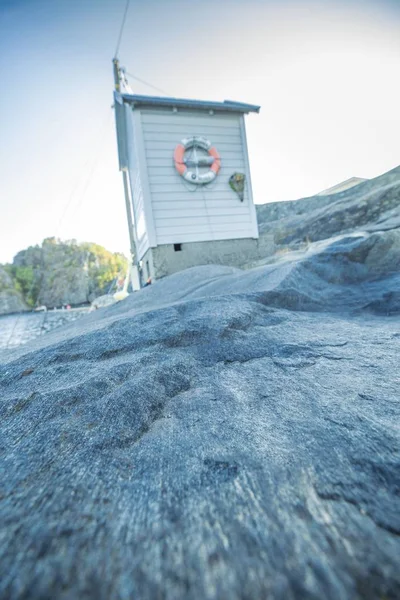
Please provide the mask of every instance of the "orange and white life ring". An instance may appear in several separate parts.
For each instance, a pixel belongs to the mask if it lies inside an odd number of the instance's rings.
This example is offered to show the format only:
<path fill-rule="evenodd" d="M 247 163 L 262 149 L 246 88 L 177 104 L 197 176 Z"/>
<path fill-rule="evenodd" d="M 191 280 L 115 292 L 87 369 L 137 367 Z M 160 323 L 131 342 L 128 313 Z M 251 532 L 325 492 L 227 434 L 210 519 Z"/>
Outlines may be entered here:
<path fill-rule="evenodd" d="M 188 182 L 198 185 L 208 184 L 215 179 L 221 167 L 221 158 L 216 148 L 212 146 L 210 141 L 203 137 L 196 136 L 184 139 L 176 147 L 174 153 L 174 162 L 177 172 Z M 185 158 L 185 152 L 190 149 L 196 147 L 200 148 L 208 152 L 208 156 L 198 157 L 195 161 Z M 209 170 L 204 173 L 199 173 L 198 169 L 190 171 L 189 166 L 198 166 L 210 166 Z"/>

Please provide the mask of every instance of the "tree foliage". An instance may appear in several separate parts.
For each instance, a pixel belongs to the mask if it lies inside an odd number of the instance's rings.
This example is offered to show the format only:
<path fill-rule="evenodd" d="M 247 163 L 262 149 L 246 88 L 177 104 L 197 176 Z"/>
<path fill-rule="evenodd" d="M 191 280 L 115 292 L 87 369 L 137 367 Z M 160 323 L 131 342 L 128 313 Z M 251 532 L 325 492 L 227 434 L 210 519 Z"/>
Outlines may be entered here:
<path fill-rule="evenodd" d="M 67 286 L 73 287 L 76 293 L 76 286 L 85 284 L 87 288 L 87 298 L 106 293 L 118 276 L 125 275 L 127 263 L 126 259 L 122 254 L 109 252 L 103 247 L 94 243 L 79 243 L 75 240 L 62 241 L 54 237 L 44 239 L 41 246 L 31 246 L 21 251 L 15 256 L 12 264 L 3 265 L 4 269 L 12 279 L 14 290 L 22 295 L 26 303 L 32 307 L 43 302 L 43 297 L 49 294 L 49 289 L 60 287 L 60 281 Z"/>
<path fill-rule="evenodd" d="M 38 283 L 35 277 L 35 272 L 33 266 L 17 266 L 13 264 L 4 266 L 13 281 L 15 290 L 21 294 L 28 306 L 34 306 L 36 301 L 39 289 L 38 288 Z"/>

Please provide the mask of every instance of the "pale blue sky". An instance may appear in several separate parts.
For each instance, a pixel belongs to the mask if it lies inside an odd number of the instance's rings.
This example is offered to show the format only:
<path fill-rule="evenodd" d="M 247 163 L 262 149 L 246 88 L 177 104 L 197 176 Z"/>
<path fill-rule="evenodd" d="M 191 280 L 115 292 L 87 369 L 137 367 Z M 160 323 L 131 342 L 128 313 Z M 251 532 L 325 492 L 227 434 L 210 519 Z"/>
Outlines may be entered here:
<path fill-rule="evenodd" d="M 372 177 L 400 164 L 400 86 L 398 73 L 400 56 L 400 2 L 380 0 L 314 1 L 259 0 L 235 1 L 131 0 L 120 51 L 121 62 L 129 71 L 176 96 L 221 100 L 230 99 L 262 105 L 261 114 L 248 117 L 248 137 L 255 201 L 259 203 L 296 198 L 313 194 L 351 176 Z M 118 170 L 112 104 L 112 60 L 126 0 L 0 0 L 0 262 L 10 261 L 17 251 L 50 235 L 97 242 L 112 250 L 127 251 L 128 241 L 121 176 Z M 155 93 L 144 85 L 131 80 L 135 93 Z"/>

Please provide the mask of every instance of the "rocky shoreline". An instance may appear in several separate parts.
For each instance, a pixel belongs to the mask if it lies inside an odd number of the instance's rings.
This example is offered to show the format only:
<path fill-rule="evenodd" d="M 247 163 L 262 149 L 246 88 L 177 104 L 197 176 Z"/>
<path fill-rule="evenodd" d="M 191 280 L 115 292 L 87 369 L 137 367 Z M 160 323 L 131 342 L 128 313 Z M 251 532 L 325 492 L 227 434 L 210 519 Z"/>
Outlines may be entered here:
<path fill-rule="evenodd" d="M 57 328 L 73 322 L 88 313 L 89 307 L 75 308 L 77 309 L 40 312 L 41 313 L 34 312 L 14 313 L 7 315 L 0 316 L 0 350 L 4 350 L 18 347 L 27 343 Z"/>

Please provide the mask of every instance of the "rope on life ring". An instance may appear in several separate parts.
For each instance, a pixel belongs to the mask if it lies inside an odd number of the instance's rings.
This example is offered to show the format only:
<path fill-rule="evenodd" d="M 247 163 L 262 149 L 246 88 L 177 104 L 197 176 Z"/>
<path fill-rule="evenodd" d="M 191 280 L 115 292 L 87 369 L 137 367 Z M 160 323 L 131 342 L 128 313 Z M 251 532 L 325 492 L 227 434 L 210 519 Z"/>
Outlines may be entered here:
<path fill-rule="evenodd" d="M 204 185 L 209 183 L 215 179 L 221 167 L 221 159 L 219 154 L 215 147 L 211 145 L 211 142 L 205 138 L 193 136 L 195 137 L 184 139 L 176 147 L 174 153 L 174 162 L 177 172 L 187 181 L 196 185 Z M 193 147 L 198 147 L 208 152 L 208 157 L 199 160 L 198 165 L 203 166 L 210 165 L 209 170 L 204 173 L 200 174 L 188 168 L 187 161 L 185 161 L 185 151 Z"/>

